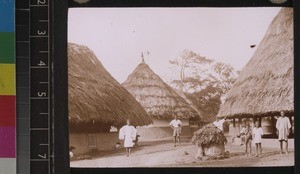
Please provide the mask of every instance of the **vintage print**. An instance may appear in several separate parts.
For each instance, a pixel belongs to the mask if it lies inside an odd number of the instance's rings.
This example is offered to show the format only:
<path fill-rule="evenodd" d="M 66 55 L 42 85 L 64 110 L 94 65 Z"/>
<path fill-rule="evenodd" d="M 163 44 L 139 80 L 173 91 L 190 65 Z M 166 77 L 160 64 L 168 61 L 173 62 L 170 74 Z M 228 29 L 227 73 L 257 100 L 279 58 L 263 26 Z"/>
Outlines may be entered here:
<path fill-rule="evenodd" d="M 70 159 L 71 167 L 113 168 L 118 167 L 247 167 L 294 166 L 294 67 L 293 8 L 259 8 L 75 8 L 69 9 L 68 26 L 68 88 Z"/>

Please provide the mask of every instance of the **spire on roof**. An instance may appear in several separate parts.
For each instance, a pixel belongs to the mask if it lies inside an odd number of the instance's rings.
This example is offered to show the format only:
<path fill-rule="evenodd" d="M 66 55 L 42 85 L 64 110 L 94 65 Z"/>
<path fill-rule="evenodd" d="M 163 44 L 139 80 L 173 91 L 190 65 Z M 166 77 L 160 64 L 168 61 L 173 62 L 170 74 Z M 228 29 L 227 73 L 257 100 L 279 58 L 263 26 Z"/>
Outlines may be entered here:
<path fill-rule="evenodd" d="M 141 53 L 142 63 L 146 64 L 145 63 L 143 52 Z"/>

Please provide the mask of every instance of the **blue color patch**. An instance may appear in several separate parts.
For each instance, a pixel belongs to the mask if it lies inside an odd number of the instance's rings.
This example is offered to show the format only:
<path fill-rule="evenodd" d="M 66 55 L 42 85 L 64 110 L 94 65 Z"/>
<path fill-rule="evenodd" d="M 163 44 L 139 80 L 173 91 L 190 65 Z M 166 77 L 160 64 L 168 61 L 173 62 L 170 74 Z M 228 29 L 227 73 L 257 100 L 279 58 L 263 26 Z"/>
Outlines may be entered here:
<path fill-rule="evenodd" d="M 15 24 L 14 17 L 15 12 L 14 10 L 15 4 L 15 0 L 0 0 L 0 32 L 13 32 L 15 31 L 14 22 Z"/>

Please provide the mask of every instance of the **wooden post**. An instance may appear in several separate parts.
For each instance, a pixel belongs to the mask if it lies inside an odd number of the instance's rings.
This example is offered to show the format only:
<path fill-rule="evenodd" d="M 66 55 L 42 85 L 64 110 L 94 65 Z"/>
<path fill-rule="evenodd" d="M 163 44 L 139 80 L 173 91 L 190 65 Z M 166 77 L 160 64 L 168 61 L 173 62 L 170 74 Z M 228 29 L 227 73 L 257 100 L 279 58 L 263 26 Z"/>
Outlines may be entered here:
<path fill-rule="evenodd" d="M 275 116 L 271 116 L 272 130 L 272 136 L 274 136 L 275 138 L 276 134 L 276 122 L 274 121 L 276 121 L 274 117 Z"/>
<path fill-rule="evenodd" d="M 293 128 L 292 130 L 293 125 L 292 118 L 291 117 L 293 116 L 289 116 L 288 118 L 289 118 L 291 125 L 292 126 L 290 130 L 292 135 L 293 133 L 294 135 Z"/>
<path fill-rule="evenodd" d="M 235 118 L 233 118 L 233 126 L 235 129 Z"/>

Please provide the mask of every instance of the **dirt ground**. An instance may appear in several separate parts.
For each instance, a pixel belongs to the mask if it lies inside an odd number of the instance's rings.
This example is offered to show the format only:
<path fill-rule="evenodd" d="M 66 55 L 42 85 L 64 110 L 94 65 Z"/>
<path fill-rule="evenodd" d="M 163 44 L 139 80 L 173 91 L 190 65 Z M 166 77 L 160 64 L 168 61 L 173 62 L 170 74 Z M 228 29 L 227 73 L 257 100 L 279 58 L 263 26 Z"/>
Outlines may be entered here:
<path fill-rule="evenodd" d="M 172 139 L 167 139 L 165 140 L 150 142 L 141 142 L 138 147 L 134 148 L 131 156 L 127 157 L 123 148 L 114 151 L 106 152 L 99 152 L 91 154 L 92 158 L 93 159 L 77 160 L 75 156 L 71 161 L 71 167 L 91 167 L 95 168 L 99 167 L 103 168 L 110 167 L 240 167 L 263 166 L 294 166 L 294 149 L 289 149 L 289 154 L 279 154 L 279 148 L 269 148 L 263 145 L 263 153 L 261 158 L 255 157 L 255 149 L 253 145 L 252 152 L 253 156 L 247 158 L 244 154 L 244 146 L 237 145 L 239 144 L 227 142 L 226 149 L 229 153 L 229 158 L 216 160 L 200 160 L 195 158 L 197 151 L 196 147 L 190 143 L 188 139 L 184 140 L 181 144 L 181 146 L 173 147 Z"/>

